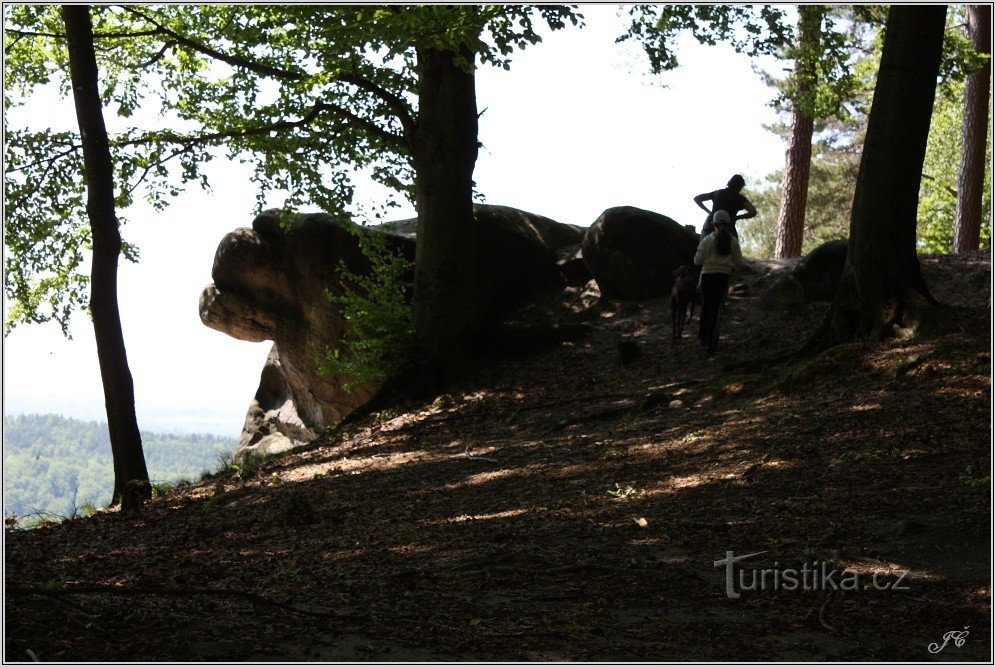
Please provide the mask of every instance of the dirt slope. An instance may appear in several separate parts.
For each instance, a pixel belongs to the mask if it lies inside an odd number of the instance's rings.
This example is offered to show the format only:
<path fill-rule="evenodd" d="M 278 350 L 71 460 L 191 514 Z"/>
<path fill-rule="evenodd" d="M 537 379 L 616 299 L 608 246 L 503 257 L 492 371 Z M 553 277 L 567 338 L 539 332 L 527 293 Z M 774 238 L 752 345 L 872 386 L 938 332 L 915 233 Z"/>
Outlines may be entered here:
<path fill-rule="evenodd" d="M 472 377 L 430 405 L 419 405 L 247 471 L 225 473 L 156 498 L 137 519 L 110 512 L 33 531 L 6 533 L 6 660 L 82 660 L 989 660 L 990 588 L 990 254 L 965 257 L 924 257 L 926 277 L 940 300 L 960 307 L 952 334 L 914 341 L 843 346 L 805 364 L 770 366 L 764 358 L 797 348 L 821 319 L 825 304 L 797 315 L 773 315 L 757 310 L 758 291 L 746 285 L 735 289 L 725 313 L 720 355 L 706 361 L 691 329 L 673 346 L 665 300 L 569 313 L 546 343 L 508 345 L 482 362 Z M 727 597 L 724 568 L 713 565 L 727 553 L 766 552 L 743 563 L 753 568 L 797 568 L 815 561 L 868 576 L 880 570 L 909 590 L 810 591 L 768 590 Z M 136 594 L 12 595 L 12 585 L 51 589 L 90 584 L 122 586 Z M 205 587 L 249 592 L 297 606 L 293 611 L 249 599 L 197 593 Z M 556 321 L 573 292 L 525 316 Z M 968 626 L 966 641 L 931 655 L 926 646 Z M 623 365 L 618 343 L 636 341 L 639 355 Z"/>

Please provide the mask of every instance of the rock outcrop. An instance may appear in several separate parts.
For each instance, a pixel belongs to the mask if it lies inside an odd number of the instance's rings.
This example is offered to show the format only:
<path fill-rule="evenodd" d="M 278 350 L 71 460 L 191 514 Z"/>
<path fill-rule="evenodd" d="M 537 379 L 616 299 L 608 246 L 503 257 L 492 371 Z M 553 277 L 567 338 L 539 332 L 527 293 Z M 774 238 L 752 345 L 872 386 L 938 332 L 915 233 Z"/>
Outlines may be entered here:
<path fill-rule="evenodd" d="M 281 227 L 284 212 L 272 209 L 257 216 L 250 228 L 239 228 L 224 237 L 216 253 L 212 273 L 213 282 L 202 291 L 199 308 L 203 324 L 242 340 L 275 342 L 262 372 L 259 389 L 250 407 L 236 453 L 240 457 L 253 453 L 262 455 L 283 451 L 304 443 L 366 401 L 375 387 L 366 387 L 347 393 L 341 388 L 347 377 L 318 376 L 318 354 L 341 340 L 350 327 L 326 292 L 338 293 L 343 289 L 337 270 L 342 263 L 354 274 L 370 271 L 370 264 L 359 248 L 356 234 L 383 233 L 390 247 L 413 261 L 415 252 L 415 225 L 412 219 L 367 229 L 319 213 L 291 215 Z M 557 262 L 579 249 L 584 230 L 509 207 L 475 205 L 478 226 L 476 248 L 480 268 L 481 292 L 487 315 L 495 319 L 532 290 L 564 283 Z"/>
<path fill-rule="evenodd" d="M 847 255 L 848 239 L 825 242 L 803 257 L 789 272 L 782 275 L 766 290 L 760 302 L 762 308 L 773 311 L 794 311 L 809 303 L 833 300 L 842 274 Z"/>
<path fill-rule="evenodd" d="M 484 302 L 490 316 L 498 316 L 525 294 L 536 289 L 566 280 L 575 268 L 566 264 L 570 256 L 577 252 L 584 237 L 585 230 L 578 226 L 561 223 L 545 217 L 510 207 L 493 205 L 476 205 L 474 209 L 478 224 L 476 241 L 477 263 Z M 416 218 L 383 224 L 383 230 L 410 239 L 415 239 Z"/>
<path fill-rule="evenodd" d="M 605 210 L 587 231 L 582 247 L 583 259 L 604 296 L 609 299 L 638 300 L 669 296 L 673 284 L 673 271 L 680 265 L 693 266 L 693 259 L 698 243 L 698 235 L 664 215 L 632 207 L 616 207 Z"/>
<path fill-rule="evenodd" d="M 319 434 L 319 423 L 313 418 L 306 424 L 302 415 L 308 416 L 310 408 L 313 417 L 319 410 L 317 401 L 311 393 L 309 385 L 297 370 L 281 363 L 279 346 L 275 343 L 271 348 L 263 368 L 259 386 L 247 413 L 242 433 L 236 448 L 239 458 L 249 455 L 266 455 L 279 453 L 307 443 Z"/>

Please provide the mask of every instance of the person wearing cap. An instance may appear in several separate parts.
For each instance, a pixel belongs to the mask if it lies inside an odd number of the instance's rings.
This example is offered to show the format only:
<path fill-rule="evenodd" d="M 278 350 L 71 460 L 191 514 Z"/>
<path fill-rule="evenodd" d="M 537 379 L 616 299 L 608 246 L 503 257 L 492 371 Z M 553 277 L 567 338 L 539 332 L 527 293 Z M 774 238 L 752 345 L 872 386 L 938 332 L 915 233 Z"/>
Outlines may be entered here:
<path fill-rule="evenodd" d="M 718 210 L 711 216 L 714 230 L 701 239 L 693 261 L 695 265 L 702 267 L 700 281 L 702 300 L 699 322 L 699 339 L 711 357 L 715 352 L 718 341 L 718 327 L 720 310 L 729 286 L 730 276 L 734 269 L 743 268 L 743 259 L 738 239 L 733 232 L 731 219 L 726 210 Z"/>
<path fill-rule="evenodd" d="M 728 182 L 727 187 L 716 191 L 701 194 L 694 197 L 695 203 L 710 215 L 703 228 L 700 238 L 705 238 L 713 231 L 712 214 L 721 210 L 725 211 L 729 217 L 731 225 L 731 232 L 737 237 L 736 223 L 737 219 L 747 219 L 756 216 L 757 212 L 755 208 L 741 192 L 745 185 L 744 177 L 736 173 Z M 712 201 L 713 205 L 712 212 L 705 206 L 704 201 Z M 739 213 L 745 211 L 744 215 Z"/>

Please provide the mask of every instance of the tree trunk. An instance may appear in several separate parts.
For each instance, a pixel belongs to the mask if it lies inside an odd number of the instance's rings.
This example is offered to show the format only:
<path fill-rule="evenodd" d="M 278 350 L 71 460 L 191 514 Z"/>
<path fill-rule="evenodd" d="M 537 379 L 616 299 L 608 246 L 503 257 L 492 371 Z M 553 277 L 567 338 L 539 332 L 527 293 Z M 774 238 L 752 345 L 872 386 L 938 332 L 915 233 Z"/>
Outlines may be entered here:
<path fill-rule="evenodd" d="M 782 194 L 775 251 L 775 258 L 787 258 L 799 256 L 802 250 L 810 171 L 814 122 L 811 96 L 817 82 L 817 74 L 815 64 L 820 49 L 820 30 L 824 9 L 818 6 L 799 6 L 798 53 L 795 66 L 797 91 L 793 105 L 791 125 L 782 184 Z"/>
<path fill-rule="evenodd" d="M 114 202 L 113 167 L 101 105 L 89 7 L 64 5 L 62 10 L 68 41 L 70 71 L 77 117 L 82 139 L 85 175 L 87 186 L 87 211 L 91 226 L 92 246 L 91 290 L 90 305 L 105 401 L 115 476 L 113 502 L 122 502 L 124 510 L 138 506 L 151 492 L 135 411 L 133 382 L 128 365 L 117 302 L 117 267 L 121 244 Z"/>
<path fill-rule="evenodd" d="M 454 62 L 456 53 L 434 49 L 419 49 L 417 53 L 419 76 L 418 88 L 419 108 L 418 124 L 413 141 L 417 217 L 414 326 L 420 355 L 441 381 L 446 381 L 460 371 L 468 347 L 480 332 L 482 307 L 476 286 L 475 227 L 473 208 L 473 174 L 478 152 L 478 120 L 474 73 L 466 71 Z M 473 54 L 466 48 L 458 55 L 473 64 Z"/>
<path fill-rule="evenodd" d="M 892 6 L 888 16 L 881 61 L 852 206 L 848 255 L 837 295 L 824 324 L 807 347 L 811 351 L 856 338 L 881 338 L 897 333 L 897 328 L 913 330 L 928 313 L 928 304 L 935 304 L 924 282 L 916 252 L 916 226 L 919 189 L 945 29 L 945 6 Z"/>
<path fill-rule="evenodd" d="M 969 76 L 965 86 L 965 107 L 963 123 L 963 140 L 958 182 L 958 192 L 955 218 L 954 253 L 962 253 L 979 249 L 985 167 L 986 144 L 989 119 L 990 63 L 986 63 L 981 70 Z M 970 5 L 968 9 L 968 29 L 973 48 L 980 53 L 991 54 L 991 5 Z"/>

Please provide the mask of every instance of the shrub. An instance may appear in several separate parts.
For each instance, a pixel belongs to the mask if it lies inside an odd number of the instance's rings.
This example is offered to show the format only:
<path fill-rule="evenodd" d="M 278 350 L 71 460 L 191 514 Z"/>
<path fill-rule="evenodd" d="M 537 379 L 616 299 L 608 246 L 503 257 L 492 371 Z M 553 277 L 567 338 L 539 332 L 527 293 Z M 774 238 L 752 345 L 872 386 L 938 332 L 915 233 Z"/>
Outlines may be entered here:
<path fill-rule="evenodd" d="M 410 359 L 414 334 L 411 307 L 406 297 L 410 286 L 404 277 L 412 270 L 412 263 L 399 253 L 388 248 L 386 234 L 367 232 L 357 226 L 353 231 L 357 236 L 360 249 L 371 265 L 369 273 L 358 274 L 350 270 L 344 263 L 340 263 L 337 273 L 344 287 L 341 294 L 326 293 L 330 300 L 339 305 L 342 315 L 352 328 L 334 349 L 327 349 L 318 356 L 318 374 L 323 375 L 342 375 L 350 379 L 342 385 L 347 393 L 363 386 L 381 383 L 398 370 Z"/>
<path fill-rule="evenodd" d="M 231 464 L 231 468 L 236 472 L 236 476 L 242 479 L 256 476 L 266 461 L 272 457 L 264 455 L 249 454 L 236 461 Z"/>

